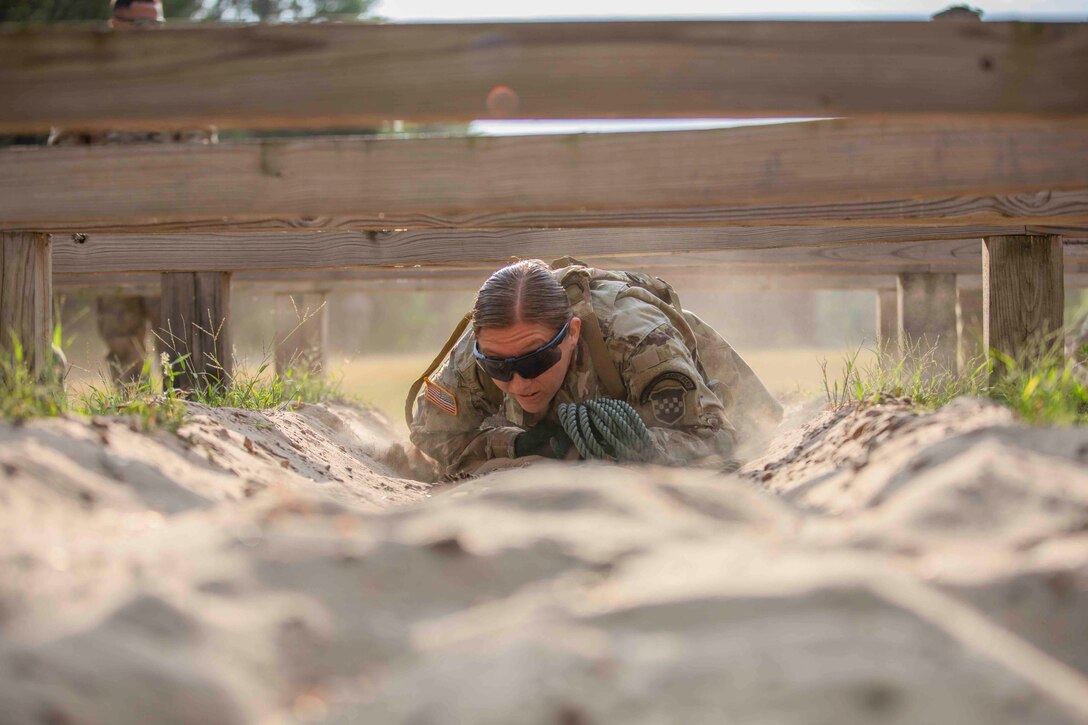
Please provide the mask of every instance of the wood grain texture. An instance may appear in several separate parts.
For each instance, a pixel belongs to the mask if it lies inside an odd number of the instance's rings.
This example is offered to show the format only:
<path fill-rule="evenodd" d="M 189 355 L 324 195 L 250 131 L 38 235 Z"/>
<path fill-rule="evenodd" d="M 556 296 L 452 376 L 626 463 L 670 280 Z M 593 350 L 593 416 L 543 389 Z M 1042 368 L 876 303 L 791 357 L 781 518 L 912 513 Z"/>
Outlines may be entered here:
<path fill-rule="evenodd" d="M 326 356 L 326 344 L 328 327 L 327 314 L 327 295 L 322 292 L 306 293 L 280 293 L 275 295 L 275 370 L 281 377 L 290 374 L 320 375 L 327 367 Z"/>
<path fill-rule="evenodd" d="M 326 292 L 438 291 L 468 293 L 476 291 L 488 274 L 481 272 L 436 278 L 429 274 L 407 274 L 396 277 L 373 278 L 359 275 L 356 270 L 350 272 L 322 270 L 318 273 L 300 274 L 277 272 L 243 272 L 232 275 L 232 290 L 252 294 Z M 682 289 L 693 284 L 702 289 L 747 289 L 771 291 L 798 289 L 896 289 L 896 276 L 889 274 L 838 273 L 822 271 L 817 273 L 784 275 L 730 274 L 727 269 L 709 274 L 704 267 L 697 276 L 684 268 L 661 272 L 670 282 L 675 281 Z M 155 295 L 159 293 L 160 275 L 136 272 L 132 274 L 99 275 L 65 274 L 54 276 L 54 288 L 66 290 L 97 290 L 104 294 L 132 294 Z M 1067 268 L 1065 283 L 1066 287 L 1088 288 L 1088 265 L 1080 272 Z M 957 287 L 982 290 L 982 275 L 977 272 L 957 274 Z"/>
<path fill-rule="evenodd" d="M 218 218 L 235 219 L 424 215 L 480 216 L 490 213 L 716 207 L 727 206 L 854 204 L 907 197 L 926 198 L 1088 189 L 1088 119 L 1035 121 L 981 119 L 940 123 L 916 120 L 890 122 L 853 119 L 708 131 L 524 137 L 443 138 L 387 140 L 343 138 L 226 143 L 211 145 L 163 144 L 117 147 L 14 148 L 0 151 L 0 222 L 8 228 L 26 228 L 38 223 L 75 225 Z M 885 213 L 899 214 L 893 204 Z"/>
<path fill-rule="evenodd" d="M 984 315 L 984 333 L 986 350 L 995 350 L 1020 361 L 1038 351 L 1041 346 L 1053 345 L 1064 325 L 1064 291 L 1062 241 L 1058 235 L 1017 235 L 986 238 L 983 249 Z M 1001 374 L 1002 366 L 999 361 L 994 367 L 995 376 Z"/>
<path fill-rule="evenodd" d="M 177 374 L 173 381 L 173 387 L 183 390 L 190 390 L 224 384 L 230 379 L 233 365 L 230 329 L 230 274 L 217 272 L 173 272 L 161 274 L 161 317 L 156 336 L 158 349 L 168 355 Z"/>
<path fill-rule="evenodd" d="M 712 229 L 466 230 L 375 232 L 250 232 L 137 235 L 82 234 L 53 236 L 53 263 L 56 273 L 112 274 L 125 272 L 294 270 L 407 265 L 453 265 L 492 269 L 512 258 L 542 258 L 549 260 L 571 254 L 593 265 L 632 268 L 708 265 L 741 269 L 746 265 L 816 266 L 845 269 L 877 264 L 896 272 L 948 264 L 981 263 L 981 237 L 1019 227 L 979 226 L 971 227 L 834 228 L 812 227 L 747 227 Z M 1082 240 L 1069 240 L 1067 255 L 1088 261 L 1088 245 L 1075 243 Z"/>
<path fill-rule="evenodd" d="M 61 222 L 47 219 L 7 223 L 0 219 L 0 229 L 68 234 L 197 233 L 279 231 L 359 231 L 401 229 L 564 229 L 654 227 L 716 228 L 739 225 L 762 226 L 783 224 L 846 227 L 955 225 L 1026 225 L 1026 233 L 1063 233 L 1062 225 L 1077 224 L 1088 224 L 1088 191 L 1084 190 L 1035 192 L 1007 195 L 940 197 L 925 199 L 896 198 L 797 205 L 749 205 L 607 211 L 597 210 L 499 212 L 463 215 L 435 214 L 385 214 L 349 217 L 337 216 L 218 218 L 157 219 L 143 220 Z"/>
<path fill-rule="evenodd" d="M 0 33 L 0 96 L 9 100 L 0 109 L 0 131 L 43 130 L 53 125 L 107 129 L 207 124 L 243 128 L 312 128 L 399 119 L 414 121 L 461 121 L 490 117 L 559 118 L 790 116 L 833 116 L 892 113 L 1073 114 L 1087 112 L 1088 27 L 1080 23 L 992 23 L 978 24 L 898 22 L 594 22 L 427 25 L 338 24 L 170 27 L 142 33 L 115 33 L 94 29 L 19 29 Z"/>
<path fill-rule="evenodd" d="M 899 354 L 913 365 L 919 366 L 922 376 L 931 377 L 955 372 L 957 368 L 956 293 L 956 275 L 944 273 L 902 273 L 897 276 L 897 299 Z"/>
<path fill-rule="evenodd" d="M 14 340 L 18 340 L 24 351 L 24 359 L 33 373 L 40 374 L 45 371 L 51 358 L 52 325 L 52 278 L 50 241 L 47 235 L 26 233 L 0 233 L 0 355 L 9 361 L 14 350 Z"/>

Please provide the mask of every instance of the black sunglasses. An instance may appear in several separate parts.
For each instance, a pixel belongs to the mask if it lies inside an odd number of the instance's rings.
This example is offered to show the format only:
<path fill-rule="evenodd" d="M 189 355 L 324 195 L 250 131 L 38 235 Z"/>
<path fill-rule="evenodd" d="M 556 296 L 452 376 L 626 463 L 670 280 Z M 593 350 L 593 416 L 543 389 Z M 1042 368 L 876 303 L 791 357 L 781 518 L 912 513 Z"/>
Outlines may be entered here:
<path fill-rule="evenodd" d="M 512 380 L 515 372 L 525 379 L 531 379 L 539 376 L 558 363 L 562 356 L 562 352 L 558 347 L 568 334 L 570 323 L 569 319 L 552 340 L 541 347 L 527 354 L 512 358 L 492 358 L 484 355 L 479 349 L 478 341 L 474 342 L 473 353 L 478 366 L 491 378 L 505 382 Z"/>

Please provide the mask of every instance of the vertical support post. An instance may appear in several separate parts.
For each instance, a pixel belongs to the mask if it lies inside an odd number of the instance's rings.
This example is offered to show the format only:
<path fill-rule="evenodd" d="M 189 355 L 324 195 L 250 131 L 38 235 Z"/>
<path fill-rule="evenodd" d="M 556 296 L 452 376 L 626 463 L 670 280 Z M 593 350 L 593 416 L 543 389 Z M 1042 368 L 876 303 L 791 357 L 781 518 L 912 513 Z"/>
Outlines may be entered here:
<path fill-rule="evenodd" d="M 956 275 L 947 273 L 900 273 L 897 277 L 899 352 L 904 359 L 913 359 L 918 362 L 924 361 L 927 376 L 955 372 L 957 348 L 956 325 Z"/>
<path fill-rule="evenodd" d="M 984 342 L 983 307 L 983 290 L 958 288 L 957 293 L 957 303 L 956 312 L 959 343 L 959 367 L 962 372 L 970 366 L 979 364 L 986 353 Z"/>
<path fill-rule="evenodd" d="M 1022 363 L 1047 346 L 1060 346 L 1064 322 L 1064 268 L 1062 239 L 1060 235 L 1011 235 L 988 237 L 983 240 L 984 339 L 987 351 L 996 351 Z M 1001 365 L 995 363 L 994 372 L 1000 375 Z"/>
<path fill-rule="evenodd" d="M 11 360 L 17 339 L 23 350 L 24 360 L 33 374 L 40 376 L 47 372 L 51 363 L 51 343 L 53 330 L 51 244 L 48 234 L 19 232 L 2 232 L 0 236 L 0 352 L 6 360 Z"/>
<path fill-rule="evenodd" d="M 877 289 L 877 349 L 882 359 L 896 356 L 898 352 L 898 310 L 897 291 L 892 289 Z"/>
<path fill-rule="evenodd" d="M 282 293 L 275 296 L 276 329 L 275 336 L 275 368 L 278 375 L 284 376 L 290 371 L 318 374 L 326 370 L 325 343 L 327 337 L 326 292 L 292 294 Z"/>
<path fill-rule="evenodd" d="M 183 272 L 161 274 L 161 314 L 158 334 L 162 351 L 168 355 L 174 372 L 173 387 L 188 390 L 204 389 L 228 384 L 232 371 L 231 343 L 229 326 L 230 274 L 225 272 Z M 168 378 L 165 383 L 168 387 L 172 384 Z"/>

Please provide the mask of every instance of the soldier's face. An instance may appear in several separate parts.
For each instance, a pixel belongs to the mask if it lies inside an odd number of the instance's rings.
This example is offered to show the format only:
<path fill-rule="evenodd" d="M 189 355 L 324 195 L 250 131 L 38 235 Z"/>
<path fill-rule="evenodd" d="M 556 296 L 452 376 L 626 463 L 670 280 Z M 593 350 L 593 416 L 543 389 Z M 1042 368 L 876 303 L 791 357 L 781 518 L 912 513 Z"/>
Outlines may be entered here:
<path fill-rule="evenodd" d="M 540 375 L 528 380 L 515 373 L 510 381 L 493 380 L 497 387 L 516 401 L 524 411 L 531 413 L 544 412 L 561 386 L 569 368 L 573 352 L 579 338 L 581 319 L 573 317 L 567 337 L 558 345 L 563 355 L 560 361 Z M 489 357 L 502 358 L 518 357 L 532 352 L 545 345 L 556 336 L 556 330 L 540 323 L 520 322 L 506 328 L 484 328 L 478 333 L 477 340 L 481 352 Z"/>

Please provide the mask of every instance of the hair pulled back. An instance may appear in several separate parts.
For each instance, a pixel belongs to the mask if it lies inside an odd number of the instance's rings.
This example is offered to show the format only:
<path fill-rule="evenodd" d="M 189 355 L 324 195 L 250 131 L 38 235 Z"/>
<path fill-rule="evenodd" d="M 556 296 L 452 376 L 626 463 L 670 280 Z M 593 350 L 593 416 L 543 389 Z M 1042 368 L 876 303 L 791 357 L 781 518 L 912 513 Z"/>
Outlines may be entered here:
<path fill-rule="evenodd" d="M 566 292 L 556 279 L 552 271 L 542 260 L 521 260 L 502 268 L 492 274 L 479 290 L 474 301 L 472 322 L 474 333 L 486 328 L 507 328 L 519 322 L 539 323 L 557 331 L 572 318 L 573 314 Z"/>

